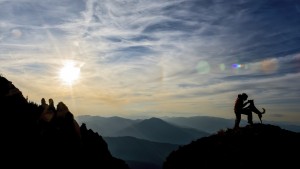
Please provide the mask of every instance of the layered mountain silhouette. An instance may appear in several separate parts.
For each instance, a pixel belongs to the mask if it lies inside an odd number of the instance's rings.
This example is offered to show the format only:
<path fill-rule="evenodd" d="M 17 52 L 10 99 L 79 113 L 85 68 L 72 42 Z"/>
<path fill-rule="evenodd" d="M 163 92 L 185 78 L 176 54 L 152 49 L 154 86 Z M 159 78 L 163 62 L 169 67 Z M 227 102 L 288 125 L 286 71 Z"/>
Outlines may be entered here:
<path fill-rule="evenodd" d="M 162 119 L 165 120 L 165 121 L 175 125 L 189 127 L 189 128 L 193 128 L 204 131 L 208 133 L 214 133 L 220 130 L 220 129 L 224 129 L 232 127 L 234 124 L 234 120 L 230 119 L 231 120 L 217 117 L 201 116 L 195 116 L 193 117 L 166 117 Z M 243 122 L 240 123 L 244 124 Z"/>
<path fill-rule="evenodd" d="M 170 124 L 158 118 L 151 118 L 142 121 L 126 128 L 120 131 L 119 131 L 118 135 L 121 136 L 130 136 L 142 139 L 158 142 L 164 143 L 181 144 L 186 144 L 192 141 L 197 139 L 208 135 L 208 133 L 189 128 L 181 128 Z"/>
<path fill-rule="evenodd" d="M 168 123 L 176 126 L 182 128 L 190 128 L 194 129 L 208 133 L 213 134 L 217 132 L 222 129 L 233 128 L 235 119 L 229 119 L 217 117 L 207 116 L 193 116 L 191 117 L 161 117 L 160 119 Z M 137 119 L 135 120 L 117 116 L 111 117 L 107 117 L 84 115 L 75 117 L 79 123 L 86 123 L 88 127 L 92 129 L 97 132 L 103 136 L 112 137 L 118 137 L 119 131 L 138 123 L 142 121 L 148 119 Z M 282 121 L 273 121 L 263 120 L 263 123 L 275 125 L 287 130 L 290 130 L 296 132 L 300 132 L 300 126 L 295 124 Z M 245 126 L 248 124 L 246 120 L 242 119 L 240 125 Z M 259 122 L 259 119 L 254 115 L 254 123 L 255 121 Z"/>
<path fill-rule="evenodd" d="M 14 84 L 2 76 L 0 76 L 0 103 L 1 125 L 0 129 L 1 135 L 1 164 L 10 168 L 16 167 L 20 165 L 23 167 L 72 167 L 97 168 L 129 169 L 128 165 L 122 160 L 112 156 L 105 141 L 99 134 L 87 128 L 85 124 L 79 126 L 73 115 L 64 104 L 60 102 L 57 109 L 53 115 L 48 108 L 46 112 L 43 106 L 29 101 L 23 96 L 21 91 L 13 85 Z"/>
<path fill-rule="evenodd" d="M 299 165 L 299 158 L 297 154 L 300 152 L 300 133 L 289 131 L 274 125 L 266 124 L 255 124 L 253 125 L 248 125 L 239 129 L 232 130 L 234 129 L 221 130 L 217 133 L 210 136 L 201 138 L 174 151 L 168 156 L 163 166 L 164 169 L 182 169 L 215 168 L 219 167 L 226 168 L 283 168 L 293 168 Z"/>
<path fill-rule="evenodd" d="M 85 115 L 81 116 L 76 117 L 80 123 L 85 123 L 94 130 L 102 134 L 113 156 L 124 159 L 131 169 L 161 169 L 163 162 L 169 153 L 177 149 L 179 145 L 183 145 L 191 142 L 192 141 L 208 135 L 208 133 L 186 127 L 182 127 L 168 123 L 163 120 L 158 118 L 140 119 L 135 120 L 118 117 L 104 117 Z"/>
<path fill-rule="evenodd" d="M 194 129 L 175 125 L 168 123 L 162 119 L 156 118 L 152 118 L 141 120 L 133 120 L 117 117 L 112 117 L 108 118 L 95 116 L 93 119 L 91 116 L 78 116 L 79 122 L 85 123 L 99 133 L 104 133 L 103 136 L 110 137 L 130 136 L 133 137 L 150 141 L 164 143 L 176 144 L 181 145 L 186 144 L 196 139 L 209 135 L 209 133 Z M 114 126 L 110 128 L 106 126 Z"/>
<path fill-rule="evenodd" d="M 103 136 L 112 137 L 119 136 L 118 134 L 120 130 L 124 130 L 123 129 L 128 127 L 141 121 L 142 120 L 136 120 L 128 119 L 120 117 L 115 116 L 113 117 L 104 117 L 96 116 L 84 115 L 80 115 L 82 116 L 77 116 L 76 118 L 79 123 L 84 123 L 90 128 L 96 131 Z"/>
<path fill-rule="evenodd" d="M 217 132 L 222 129 L 233 128 L 235 119 L 229 119 L 217 117 L 205 116 L 194 116 L 192 117 L 167 117 L 161 118 L 165 121 L 174 125 L 185 127 L 192 128 L 210 133 L 212 134 Z M 263 123 L 275 125 L 280 127 L 284 129 L 296 132 L 300 132 L 300 126 L 292 123 L 281 121 L 273 121 L 263 120 Z M 244 119 L 246 120 L 241 120 L 240 126 L 245 126 L 248 124 L 246 118 Z M 260 122 L 257 116 L 254 116 L 254 121 Z M 235 114 L 232 111 L 233 115 Z"/>

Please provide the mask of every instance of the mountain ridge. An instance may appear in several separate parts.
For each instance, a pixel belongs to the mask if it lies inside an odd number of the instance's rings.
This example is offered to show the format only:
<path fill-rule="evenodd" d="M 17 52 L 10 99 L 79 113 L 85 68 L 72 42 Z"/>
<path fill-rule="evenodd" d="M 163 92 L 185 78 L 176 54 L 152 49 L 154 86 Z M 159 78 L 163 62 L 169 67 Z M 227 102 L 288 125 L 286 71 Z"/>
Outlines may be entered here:
<path fill-rule="evenodd" d="M 202 137 L 209 135 L 207 133 L 194 129 L 177 127 L 162 120 L 163 119 L 156 118 L 152 118 L 143 120 L 119 131 L 118 135 L 121 136 L 132 136 L 138 138 L 156 142 L 166 143 L 179 144 L 184 144 L 188 143 L 193 140 Z"/>
<path fill-rule="evenodd" d="M 134 120 L 123 118 L 116 118 L 122 120 L 117 122 L 112 119 L 117 117 L 85 116 L 80 116 L 76 118 L 78 118 L 79 122 L 85 123 L 90 127 L 102 134 L 103 136 L 108 137 L 130 136 L 142 139 L 156 142 L 178 144 L 184 144 L 189 142 L 197 138 L 205 136 L 209 134 L 200 130 L 192 129 L 194 128 L 183 127 L 171 124 L 159 118 L 154 117 L 147 119 L 142 119 Z M 114 127 L 108 127 L 112 125 Z"/>

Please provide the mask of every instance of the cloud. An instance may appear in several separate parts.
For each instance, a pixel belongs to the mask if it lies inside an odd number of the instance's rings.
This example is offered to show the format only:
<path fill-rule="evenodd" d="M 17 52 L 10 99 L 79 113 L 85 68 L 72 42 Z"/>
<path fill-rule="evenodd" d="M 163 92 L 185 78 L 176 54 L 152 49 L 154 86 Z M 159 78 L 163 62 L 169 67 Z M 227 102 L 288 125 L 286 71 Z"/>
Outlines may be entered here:
<path fill-rule="evenodd" d="M 95 113 L 102 107 L 108 112 L 129 112 L 133 110 L 137 113 L 146 111 L 171 113 L 175 111 L 178 113 L 187 111 L 191 114 L 199 112 L 198 102 L 208 106 L 202 113 L 210 111 L 218 112 L 223 110 L 220 105 L 230 107 L 231 103 L 225 99 L 234 99 L 237 93 L 244 91 L 266 104 L 276 104 L 281 99 L 296 104 L 300 89 L 294 85 L 298 83 L 300 66 L 299 62 L 300 24 L 298 2 L 294 1 L 265 0 L 261 1 L 246 0 L 242 1 L 229 1 L 192 0 L 188 1 L 180 0 L 167 1 L 155 0 L 151 1 L 143 0 L 125 1 L 68 0 L 60 1 L 56 0 L 44 1 L 21 0 L 19 1 L 0 1 L 0 60 L 1 66 L 0 71 L 22 86 L 26 93 L 39 93 L 60 99 L 64 98 L 70 103 L 82 102 L 88 106 L 75 106 L 80 113 L 91 112 Z M 62 85 L 57 74 L 67 59 L 82 63 L 80 81 L 70 89 Z M 39 101 L 41 97 L 36 94 L 34 100 Z M 34 81 L 31 87 L 27 81 Z M 240 68 L 232 68 L 233 64 Z"/>

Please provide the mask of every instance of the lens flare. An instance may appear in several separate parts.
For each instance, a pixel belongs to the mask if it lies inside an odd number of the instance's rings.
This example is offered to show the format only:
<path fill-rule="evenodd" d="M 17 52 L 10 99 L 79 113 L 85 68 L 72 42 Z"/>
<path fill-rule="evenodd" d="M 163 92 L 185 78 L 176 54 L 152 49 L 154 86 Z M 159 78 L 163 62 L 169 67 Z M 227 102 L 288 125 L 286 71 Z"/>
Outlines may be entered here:
<path fill-rule="evenodd" d="M 197 69 L 198 73 L 202 74 L 206 74 L 210 72 L 210 66 L 208 62 L 204 61 L 200 61 L 197 65 Z"/>
<path fill-rule="evenodd" d="M 244 69 L 248 69 L 248 65 L 246 64 L 232 64 L 232 68 L 235 69 L 239 69 L 243 68 Z"/>
<path fill-rule="evenodd" d="M 219 63 L 219 68 L 221 71 L 225 71 L 226 67 L 224 63 L 220 64 Z"/>
<path fill-rule="evenodd" d="M 232 68 L 237 69 L 242 67 L 242 65 L 240 64 L 232 64 Z"/>
<path fill-rule="evenodd" d="M 261 62 L 261 68 L 264 73 L 274 73 L 278 68 L 278 60 L 276 59 L 268 59 L 270 60 L 265 60 Z"/>

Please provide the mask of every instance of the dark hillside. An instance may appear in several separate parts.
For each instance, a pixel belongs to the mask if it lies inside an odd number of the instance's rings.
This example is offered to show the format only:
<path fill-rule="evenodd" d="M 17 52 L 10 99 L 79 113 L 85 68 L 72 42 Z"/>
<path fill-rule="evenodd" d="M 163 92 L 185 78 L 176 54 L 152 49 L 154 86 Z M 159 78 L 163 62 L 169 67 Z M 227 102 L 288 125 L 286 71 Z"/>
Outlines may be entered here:
<path fill-rule="evenodd" d="M 228 129 L 225 131 L 221 130 L 216 134 L 206 137 L 200 139 L 182 147 L 170 154 L 167 158 L 164 164 L 164 169 L 185 169 L 214 168 L 218 167 L 227 168 L 266 168 L 277 167 L 292 168 L 299 165 L 299 158 L 297 154 L 300 152 L 300 133 L 298 133 L 282 129 L 278 126 L 263 124 L 255 124 L 251 126 L 246 126 L 236 130 Z"/>

